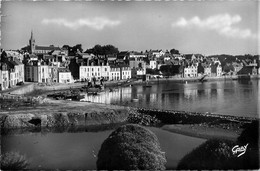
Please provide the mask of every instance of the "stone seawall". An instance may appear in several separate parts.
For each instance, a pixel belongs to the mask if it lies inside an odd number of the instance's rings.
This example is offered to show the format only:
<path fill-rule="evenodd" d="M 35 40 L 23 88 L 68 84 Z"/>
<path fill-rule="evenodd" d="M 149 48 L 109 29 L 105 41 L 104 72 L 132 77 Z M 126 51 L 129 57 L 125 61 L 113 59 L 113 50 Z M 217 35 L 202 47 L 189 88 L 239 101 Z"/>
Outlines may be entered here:
<path fill-rule="evenodd" d="M 63 101 L 58 104 L 47 104 L 33 108 L 20 110 L 10 111 L 4 111 L 0 113 L 0 119 L 1 129 L 27 128 L 44 128 L 67 127 L 65 128 L 74 127 L 83 127 L 95 125 L 110 124 L 125 122 L 128 117 L 128 108 L 126 107 L 98 104 L 94 104 L 82 102 L 72 102 L 70 103 Z"/>

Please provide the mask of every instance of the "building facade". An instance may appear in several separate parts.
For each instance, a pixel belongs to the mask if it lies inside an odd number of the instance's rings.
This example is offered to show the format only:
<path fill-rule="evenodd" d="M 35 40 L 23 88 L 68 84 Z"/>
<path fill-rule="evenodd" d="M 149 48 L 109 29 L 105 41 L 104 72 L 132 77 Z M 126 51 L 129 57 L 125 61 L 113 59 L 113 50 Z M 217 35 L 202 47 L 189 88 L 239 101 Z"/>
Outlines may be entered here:
<path fill-rule="evenodd" d="M 58 71 L 58 82 L 61 83 L 72 83 L 72 79 L 71 72 L 70 73 L 69 69 L 65 68 L 59 68 Z"/>
<path fill-rule="evenodd" d="M 110 75 L 109 72 L 110 74 L 110 66 L 106 65 L 98 66 L 91 65 L 93 66 L 80 66 L 79 69 L 80 71 L 79 72 L 80 80 L 92 80 L 94 77 L 99 80 L 100 79 L 103 77 L 103 78 L 108 79 L 109 79 Z"/>

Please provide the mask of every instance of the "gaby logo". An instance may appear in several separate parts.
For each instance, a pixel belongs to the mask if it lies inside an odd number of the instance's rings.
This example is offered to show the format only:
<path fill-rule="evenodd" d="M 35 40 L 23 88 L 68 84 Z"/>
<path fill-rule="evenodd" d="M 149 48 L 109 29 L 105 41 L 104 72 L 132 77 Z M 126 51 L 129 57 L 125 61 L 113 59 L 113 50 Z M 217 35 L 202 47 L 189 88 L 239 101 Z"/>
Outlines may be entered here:
<path fill-rule="evenodd" d="M 243 153 L 244 155 L 247 149 L 248 144 L 244 145 L 246 146 L 240 146 L 239 148 L 239 145 L 237 145 L 232 148 L 232 152 L 234 155 L 238 154 L 237 158 L 238 157 L 239 157 L 243 155 Z"/>

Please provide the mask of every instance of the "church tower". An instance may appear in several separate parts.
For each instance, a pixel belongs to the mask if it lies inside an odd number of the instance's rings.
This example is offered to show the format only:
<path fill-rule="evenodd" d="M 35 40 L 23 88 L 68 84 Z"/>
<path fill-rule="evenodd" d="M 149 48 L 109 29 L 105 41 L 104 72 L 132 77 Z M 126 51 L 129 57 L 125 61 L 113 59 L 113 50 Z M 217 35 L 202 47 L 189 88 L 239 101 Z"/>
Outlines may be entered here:
<path fill-rule="evenodd" d="M 33 54 L 35 51 L 35 45 L 36 47 L 35 42 L 35 40 L 33 36 L 33 31 L 31 31 L 31 36 L 29 42 L 30 49 L 30 53 Z"/>

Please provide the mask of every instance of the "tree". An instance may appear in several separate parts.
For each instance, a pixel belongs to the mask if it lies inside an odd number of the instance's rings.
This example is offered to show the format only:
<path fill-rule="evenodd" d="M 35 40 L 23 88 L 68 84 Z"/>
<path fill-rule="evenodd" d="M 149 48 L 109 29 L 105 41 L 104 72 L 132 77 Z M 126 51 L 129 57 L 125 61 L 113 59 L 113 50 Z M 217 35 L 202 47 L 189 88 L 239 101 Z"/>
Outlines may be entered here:
<path fill-rule="evenodd" d="M 181 73 L 179 71 L 180 65 L 163 65 L 160 67 L 160 71 L 164 74 L 163 75 L 171 76 L 169 75 L 175 75 Z"/>
<path fill-rule="evenodd" d="M 138 125 L 134 124 L 129 124 L 120 127 L 110 134 L 108 138 L 104 141 L 98 154 L 97 167 L 98 170 L 164 170 L 166 166 L 164 166 L 166 162 L 165 153 L 161 151 L 160 145 L 158 139 L 154 133 L 147 129 Z"/>
<path fill-rule="evenodd" d="M 1 54 L 1 62 L 3 62 L 7 60 L 7 54 L 4 50 Z"/>
<path fill-rule="evenodd" d="M 238 165 L 237 160 L 236 162 L 237 157 L 232 154 L 232 149 L 236 144 L 234 141 L 222 139 L 210 139 L 196 148 L 191 152 L 182 158 L 179 163 L 177 169 L 185 170 L 189 169 L 196 170 L 206 170 L 210 169 L 219 170 L 235 169 L 239 168 Z"/>
<path fill-rule="evenodd" d="M 172 54 L 180 54 L 178 50 L 174 49 L 171 49 L 170 52 Z"/>
<path fill-rule="evenodd" d="M 98 44 L 96 45 L 92 48 L 86 50 L 85 52 L 88 53 L 92 53 L 97 56 L 101 55 L 105 55 L 106 56 L 110 54 L 115 54 L 119 53 L 119 52 L 118 48 L 117 48 L 112 45 L 106 45 L 102 46 Z"/>

